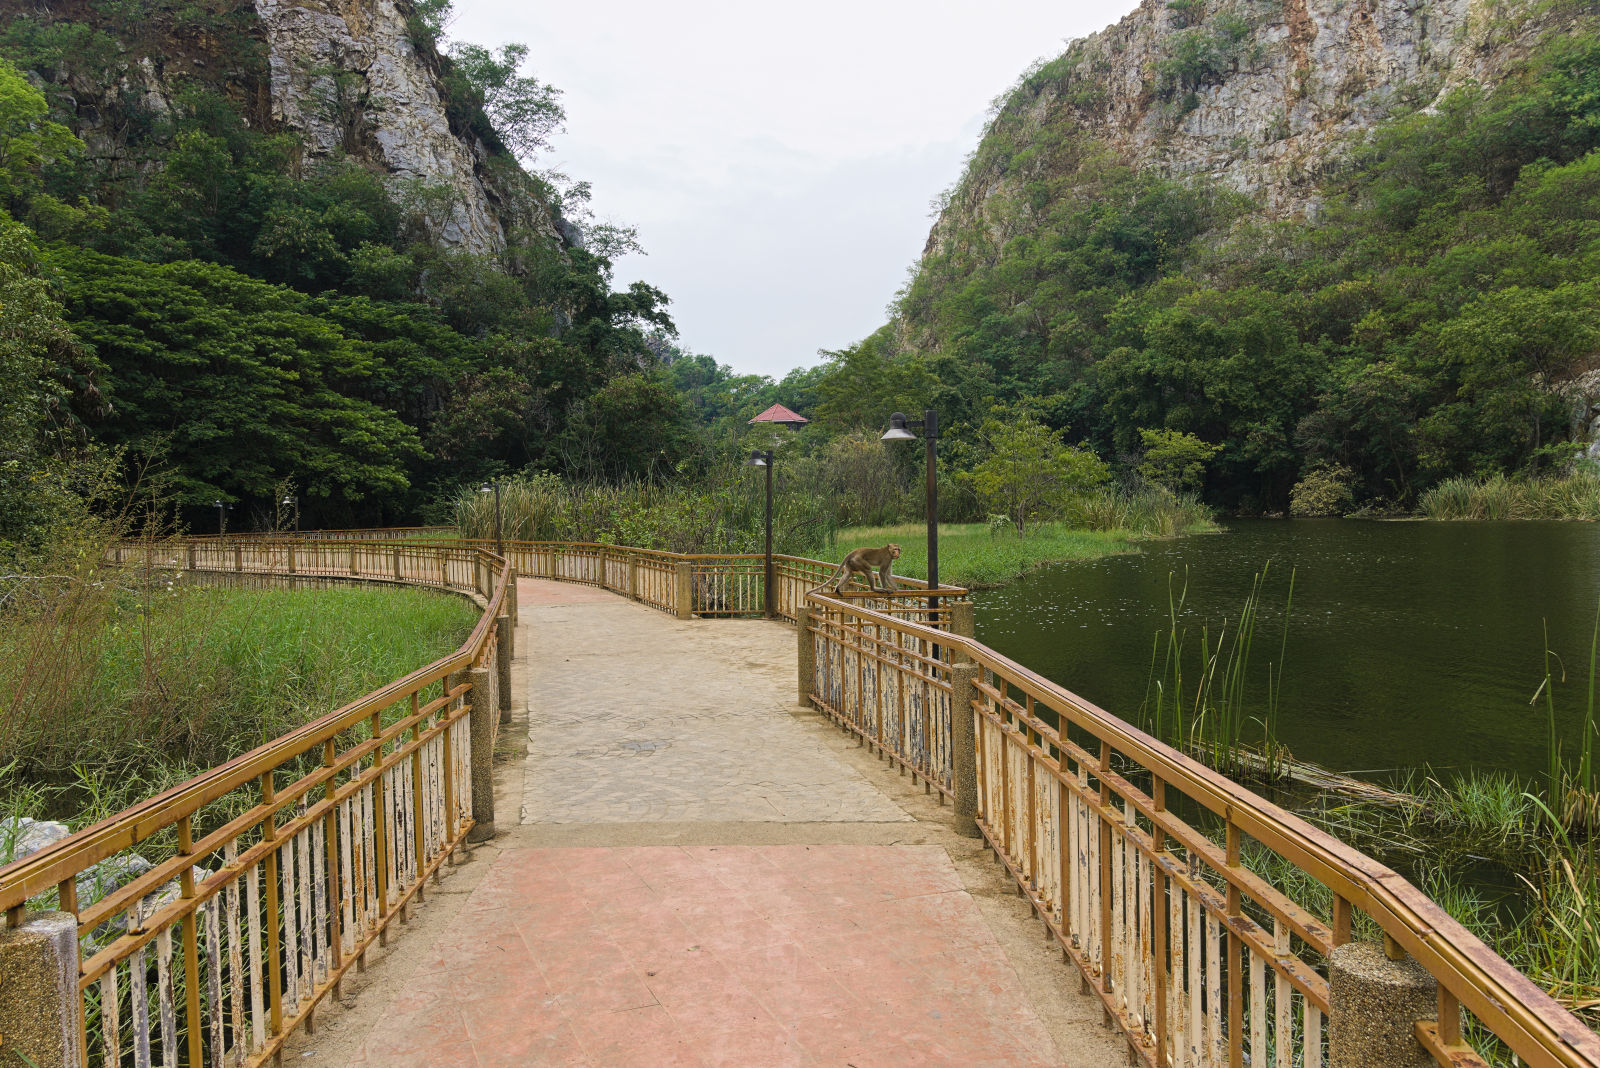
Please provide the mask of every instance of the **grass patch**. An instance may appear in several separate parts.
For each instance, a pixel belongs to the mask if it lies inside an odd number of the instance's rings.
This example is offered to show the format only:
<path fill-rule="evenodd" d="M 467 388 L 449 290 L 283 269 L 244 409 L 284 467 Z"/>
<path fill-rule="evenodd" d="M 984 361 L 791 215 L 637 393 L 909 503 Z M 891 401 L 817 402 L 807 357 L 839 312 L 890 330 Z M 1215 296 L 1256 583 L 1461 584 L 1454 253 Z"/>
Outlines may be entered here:
<path fill-rule="evenodd" d="M 1008 532 L 991 533 L 988 525 L 974 524 L 940 524 L 939 533 L 940 578 L 944 584 L 975 588 L 995 586 L 1046 563 L 1092 559 L 1133 550 L 1137 536 L 1125 531 L 1087 531 L 1056 524 L 1042 524 L 1023 537 Z M 908 577 L 927 578 L 926 527 L 922 524 L 900 524 L 890 526 L 849 528 L 838 533 L 837 556 L 856 547 L 896 542 L 903 551 L 894 572 Z"/>
<path fill-rule="evenodd" d="M 0 814 L 48 816 L 78 827 L 231 758 L 456 649 L 477 621 L 478 610 L 461 598 L 405 589 L 254 590 L 195 587 L 157 587 L 107 594 L 100 609 L 65 624 L 58 617 L 37 617 L 0 629 Z"/>
<path fill-rule="evenodd" d="M 1422 495 L 1418 506 L 1426 518 L 1445 520 L 1510 520 L 1555 519 L 1600 521 L 1600 472 L 1587 467 L 1566 474 L 1537 479 L 1512 478 L 1500 473 L 1484 478 L 1457 477 L 1442 482 Z"/>

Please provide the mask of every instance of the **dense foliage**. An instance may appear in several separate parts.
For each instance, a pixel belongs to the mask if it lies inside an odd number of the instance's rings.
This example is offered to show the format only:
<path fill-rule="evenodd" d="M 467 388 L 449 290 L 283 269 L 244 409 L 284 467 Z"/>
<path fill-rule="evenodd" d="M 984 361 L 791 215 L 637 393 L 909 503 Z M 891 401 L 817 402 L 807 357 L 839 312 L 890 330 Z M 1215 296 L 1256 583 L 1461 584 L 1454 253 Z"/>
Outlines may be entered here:
<path fill-rule="evenodd" d="M 654 477 L 700 463 L 692 409 L 671 385 L 657 351 L 673 334 L 664 294 L 644 283 L 612 288 L 611 257 L 633 246 L 631 233 L 588 223 L 586 187 L 523 169 L 512 152 L 531 157 L 563 118 L 555 89 L 519 72 L 526 49 L 435 48 L 449 5 L 419 7 L 413 28 L 417 45 L 437 66 L 451 124 L 486 147 L 480 178 L 493 190 L 508 237 L 495 258 L 457 251 L 438 236 L 454 208 L 452 189 L 388 177 L 360 151 L 363 119 L 346 72 L 327 71 L 322 105 L 351 129 L 344 150 L 320 156 L 252 109 L 265 91 L 266 56 L 253 15 L 221 7 L 167 8 L 153 2 L 79 4 L 54 15 L 28 8 L 0 21 L 0 210 L 8 219 L 0 246 L 0 286 L 34 286 L 17 306 L 48 310 L 70 333 L 41 328 L 37 314 L 8 327 L 7 378 L 23 386 L 6 397 L 7 479 L 30 465 L 15 455 L 20 441 L 36 454 L 45 396 L 84 439 L 113 449 L 126 481 L 156 471 L 182 517 L 207 530 L 216 500 L 235 505 L 239 524 L 271 522 L 273 500 L 293 485 L 311 526 L 414 520 L 443 490 L 502 471 L 543 467 L 585 476 Z M 166 100 L 128 87 L 149 85 L 148 71 L 211 43 L 192 76 L 166 75 Z M 648 418 L 650 432 L 624 439 L 607 428 Z"/>

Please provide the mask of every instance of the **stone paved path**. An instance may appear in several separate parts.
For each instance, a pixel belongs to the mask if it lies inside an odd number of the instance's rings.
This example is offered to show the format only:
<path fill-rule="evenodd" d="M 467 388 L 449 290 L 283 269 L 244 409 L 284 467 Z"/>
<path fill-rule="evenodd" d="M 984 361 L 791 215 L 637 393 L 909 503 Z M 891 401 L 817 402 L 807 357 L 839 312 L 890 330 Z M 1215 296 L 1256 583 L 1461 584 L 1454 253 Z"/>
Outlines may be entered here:
<path fill-rule="evenodd" d="M 538 713 L 531 726 L 522 818 L 524 823 L 612 823 L 638 821 L 727 822 L 905 821 L 910 818 L 794 721 L 793 633 L 781 625 L 739 620 L 682 621 L 608 595 L 610 600 L 535 608 L 537 642 L 531 674 L 531 700 Z M 561 600 L 571 595 L 559 587 L 545 596 Z"/>
<path fill-rule="evenodd" d="M 306 1063 L 386 1066 L 831 1066 L 1095 1066 L 1121 1063 L 1126 1048 L 1100 1027 L 1098 1003 L 1074 996 L 1077 980 L 1039 940 L 1040 927 L 1009 892 L 978 845 L 951 832 L 947 813 L 816 717 L 793 706 L 793 630 L 765 621 L 680 621 L 598 590 L 523 580 L 518 679 L 528 692 L 528 754 L 497 796 L 503 836 L 470 854 L 366 980 L 373 988 L 348 1002 L 347 1039 L 325 1033 Z"/>

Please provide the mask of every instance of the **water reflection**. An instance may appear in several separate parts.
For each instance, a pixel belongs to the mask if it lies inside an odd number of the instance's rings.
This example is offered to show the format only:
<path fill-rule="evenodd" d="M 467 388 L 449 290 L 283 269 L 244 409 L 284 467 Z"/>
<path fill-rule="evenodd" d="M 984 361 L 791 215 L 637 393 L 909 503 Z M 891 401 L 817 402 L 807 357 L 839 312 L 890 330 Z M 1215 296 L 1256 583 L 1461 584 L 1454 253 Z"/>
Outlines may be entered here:
<path fill-rule="evenodd" d="M 1142 553 L 1044 569 L 1007 587 L 977 594 L 978 638 L 1124 718 L 1136 719 L 1146 692 L 1154 634 L 1166 630 L 1168 597 L 1188 581 L 1186 611 L 1192 649 L 1198 646 L 1200 626 L 1235 618 L 1257 571 L 1272 562 L 1252 659 L 1252 675 L 1264 681 L 1266 660 L 1276 660 L 1290 569 L 1295 572 L 1279 736 L 1298 757 L 1343 770 L 1478 766 L 1535 774 L 1545 769 L 1545 713 L 1528 703 L 1543 675 L 1544 626 L 1568 673 L 1557 692 L 1560 716 L 1571 728 L 1586 699 L 1589 648 L 1600 590 L 1600 526 L 1575 523 L 1446 523 L 1298 520 L 1231 522 L 1222 534 L 1148 544 Z"/>

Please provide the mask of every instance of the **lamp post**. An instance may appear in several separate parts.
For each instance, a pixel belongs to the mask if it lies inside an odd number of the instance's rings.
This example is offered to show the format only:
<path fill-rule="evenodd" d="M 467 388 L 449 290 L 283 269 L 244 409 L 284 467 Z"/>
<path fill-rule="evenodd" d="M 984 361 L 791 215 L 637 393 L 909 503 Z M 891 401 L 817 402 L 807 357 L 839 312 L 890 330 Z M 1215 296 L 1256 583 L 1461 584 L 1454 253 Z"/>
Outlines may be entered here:
<path fill-rule="evenodd" d="M 292 508 L 294 530 L 297 534 L 300 529 L 300 511 L 298 495 L 286 495 L 281 502 L 281 505 L 286 508 Z"/>
<path fill-rule="evenodd" d="M 770 450 L 752 450 L 746 465 L 765 469 L 765 550 L 763 606 L 765 615 L 770 619 L 775 614 L 772 593 L 774 581 L 774 571 L 772 525 L 773 483 L 774 451 Z"/>
<path fill-rule="evenodd" d="M 213 505 L 218 511 L 218 532 L 219 536 L 225 534 L 226 524 L 226 513 L 234 509 L 231 503 L 225 503 L 220 498 L 213 501 Z"/>
<path fill-rule="evenodd" d="M 928 584 L 930 591 L 939 589 L 937 543 L 936 443 L 938 435 L 938 418 L 935 410 L 924 410 L 922 422 L 910 425 L 904 413 L 896 412 L 891 415 L 889 428 L 880 439 L 885 442 L 917 440 L 913 429 L 922 431 L 926 446 L 926 501 Z M 937 596 L 929 596 L 929 612 L 937 607 Z"/>
<path fill-rule="evenodd" d="M 495 538 L 497 555 L 504 556 L 504 552 L 502 532 L 500 484 L 498 480 L 487 481 L 480 487 L 479 492 L 485 494 L 493 493 L 494 497 L 495 521 Z"/>

